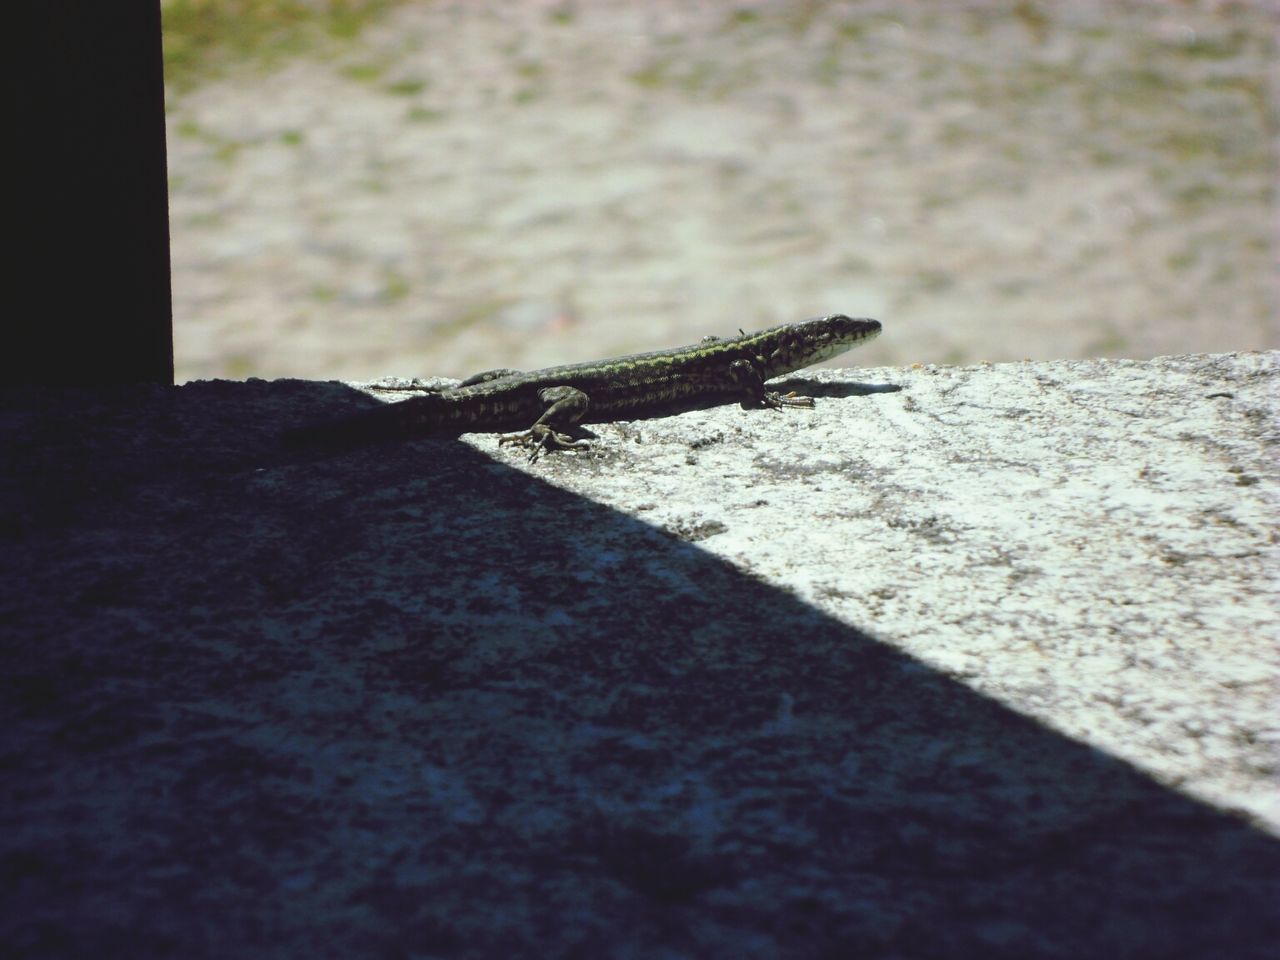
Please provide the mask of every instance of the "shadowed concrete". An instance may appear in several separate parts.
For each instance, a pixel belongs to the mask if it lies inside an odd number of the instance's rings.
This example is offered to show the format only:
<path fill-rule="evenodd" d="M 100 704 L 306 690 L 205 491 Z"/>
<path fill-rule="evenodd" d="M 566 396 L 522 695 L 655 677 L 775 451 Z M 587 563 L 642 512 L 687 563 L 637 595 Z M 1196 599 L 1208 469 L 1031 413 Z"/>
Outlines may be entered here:
<path fill-rule="evenodd" d="M 423 440 L 308 460 L 282 458 L 273 442 L 281 429 L 376 402 L 343 384 L 248 381 L 94 391 L 7 389 L 3 409 L 0 760 L 5 770 L 0 842 L 6 904 L 0 936 L 25 956 L 1261 957 L 1279 935 L 1280 820 L 1274 809 L 1275 593 L 1264 566 L 1274 549 L 1277 353 L 859 372 L 824 371 L 789 385 L 819 397 L 815 411 L 745 412 L 732 407 L 598 428 L 591 451 L 553 455 L 530 467 L 491 436 Z"/>

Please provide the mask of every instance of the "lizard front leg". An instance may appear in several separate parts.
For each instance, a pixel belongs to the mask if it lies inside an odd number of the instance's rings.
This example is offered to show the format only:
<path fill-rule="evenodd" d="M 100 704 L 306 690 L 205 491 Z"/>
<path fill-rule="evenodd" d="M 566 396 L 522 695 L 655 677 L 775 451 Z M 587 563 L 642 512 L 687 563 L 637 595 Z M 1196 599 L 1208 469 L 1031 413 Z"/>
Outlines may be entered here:
<path fill-rule="evenodd" d="M 729 364 L 729 376 L 741 392 L 741 404 L 744 409 L 793 407 L 812 408 L 814 404 L 813 398 L 797 396 L 793 393 L 784 395 L 766 389 L 758 370 L 746 359 L 738 359 Z"/>
<path fill-rule="evenodd" d="M 534 462 L 542 451 L 554 449 L 575 449 L 585 445 L 562 431 L 581 421 L 589 409 L 589 398 L 584 392 L 569 386 L 543 388 L 538 394 L 539 399 L 547 408 L 529 430 L 500 437 L 499 444 L 514 443 L 533 447 L 529 462 Z"/>

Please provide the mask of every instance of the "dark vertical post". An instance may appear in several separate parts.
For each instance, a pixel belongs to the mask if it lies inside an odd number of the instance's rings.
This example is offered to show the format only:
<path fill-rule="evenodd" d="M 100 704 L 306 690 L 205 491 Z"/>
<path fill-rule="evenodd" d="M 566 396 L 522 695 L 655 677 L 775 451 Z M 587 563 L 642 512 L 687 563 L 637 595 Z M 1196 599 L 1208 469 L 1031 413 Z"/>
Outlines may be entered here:
<path fill-rule="evenodd" d="M 12 252 L 6 255 L 12 274 L 7 290 L 6 332 L 0 352 L 0 380 L 13 383 L 78 383 L 173 382 L 173 364 L 160 0 L 18 0 L 9 11 L 11 134 L 7 139 L 11 200 L 5 225 Z"/>

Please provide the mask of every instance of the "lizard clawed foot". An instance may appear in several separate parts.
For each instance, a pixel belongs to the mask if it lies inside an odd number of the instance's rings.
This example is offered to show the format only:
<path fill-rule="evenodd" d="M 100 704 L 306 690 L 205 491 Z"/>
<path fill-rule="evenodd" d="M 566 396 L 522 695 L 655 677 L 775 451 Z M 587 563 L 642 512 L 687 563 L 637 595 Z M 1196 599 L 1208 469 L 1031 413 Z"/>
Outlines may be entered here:
<path fill-rule="evenodd" d="M 768 392 L 765 396 L 765 405 L 774 408 L 788 407 L 805 408 L 812 408 L 816 405 L 814 399 L 810 397 L 798 396 L 794 391 L 783 395 Z"/>
<path fill-rule="evenodd" d="M 535 424 L 532 428 L 521 433 L 504 435 L 499 438 L 499 446 L 509 443 L 514 443 L 524 447 L 532 447 L 528 463 L 534 463 L 542 452 L 557 449 L 580 449 L 588 445 L 584 442 L 575 440 L 566 434 L 558 432 L 545 424 Z"/>

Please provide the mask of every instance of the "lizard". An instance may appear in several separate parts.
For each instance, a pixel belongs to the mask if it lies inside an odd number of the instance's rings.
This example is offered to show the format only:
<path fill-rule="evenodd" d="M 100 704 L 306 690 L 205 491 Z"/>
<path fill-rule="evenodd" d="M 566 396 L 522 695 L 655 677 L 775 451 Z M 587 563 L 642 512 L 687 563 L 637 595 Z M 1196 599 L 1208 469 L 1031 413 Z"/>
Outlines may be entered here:
<path fill-rule="evenodd" d="M 813 399 L 768 390 L 764 382 L 837 356 L 880 335 L 881 325 L 877 320 L 834 314 L 729 337 L 708 336 L 697 344 L 603 360 L 568 364 L 526 372 L 502 369 L 479 373 L 454 386 L 338 419 L 289 430 L 283 440 L 288 447 L 401 440 L 424 436 L 528 429 L 500 437 L 499 444 L 514 443 L 532 448 L 530 463 L 543 451 L 578 448 L 584 445 L 566 432 L 580 424 L 644 418 L 739 401 L 744 408 L 814 407 Z M 376 389 L 424 390 L 419 386 Z"/>

